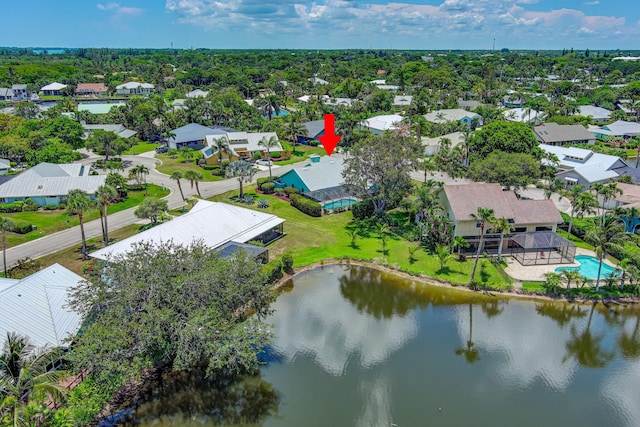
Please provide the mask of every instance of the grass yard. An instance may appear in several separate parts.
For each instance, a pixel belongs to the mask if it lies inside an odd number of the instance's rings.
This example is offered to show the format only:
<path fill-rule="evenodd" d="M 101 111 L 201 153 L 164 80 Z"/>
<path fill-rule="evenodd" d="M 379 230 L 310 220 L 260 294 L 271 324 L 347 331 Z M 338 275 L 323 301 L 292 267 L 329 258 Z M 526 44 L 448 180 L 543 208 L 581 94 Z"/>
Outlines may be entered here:
<path fill-rule="evenodd" d="M 173 158 L 167 154 L 160 154 L 155 157 L 162 161 L 161 165 L 156 166 L 156 169 L 160 172 L 169 175 L 176 171 L 184 173 L 189 170 L 195 170 L 203 175 L 203 181 L 210 182 L 224 180 L 225 178 L 213 175 L 210 171 L 205 170 L 196 165 L 194 161 L 184 162 L 180 156 Z"/>
<path fill-rule="evenodd" d="M 525 281 L 523 282 L 522 283 L 522 288 L 524 291 L 533 292 L 543 292 L 545 291 L 542 285 L 543 283 L 544 282 L 536 281 Z"/>
<path fill-rule="evenodd" d="M 400 269 L 415 275 L 425 275 L 454 284 L 468 284 L 473 263 L 472 259 L 462 262 L 452 259 L 447 262 L 444 269 L 440 270 L 437 258 L 421 249 L 416 250 L 411 260 L 408 248 L 416 244 L 391 233 L 386 246 L 386 253 L 382 254 L 382 245 L 376 231 L 364 231 L 356 240 L 355 248 L 351 246 L 351 237 L 346 233 L 351 224 L 352 214 L 348 212 L 317 218 L 307 216 L 277 197 L 261 195 L 257 195 L 257 199 L 264 197 L 271 205 L 263 210 L 276 215 L 288 221 L 284 224 L 286 236 L 270 245 L 269 249 L 272 259 L 287 252 L 292 255 L 296 268 L 320 262 L 327 259 L 337 259 L 345 257 L 379 263 Z M 512 287 L 501 276 L 489 261 L 481 260 L 475 277 L 486 286 L 505 289 Z M 214 197 L 210 200 L 232 203 L 230 197 L 237 195 L 237 190 Z M 250 186 L 244 190 L 250 195 L 255 190 L 255 186 Z M 247 207 L 258 209 L 255 204 Z"/>
<path fill-rule="evenodd" d="M 313 154 L 326 155 L 326 150 L 322 147 L 312 146 L 301 144 L 297 144 L 295 154 L 288 160 L 274 162 L 274 164 L 282 166 L 300 162 L 309 158 L 310 155 Z"/>
<path fill-rule="evenodd" d="M 135 155 L 155 150 L 155 148 L 164 144 L 154 143 L 141 142 L 135 145 L 121 154 L 126 155 Z"/>
<path fill-rule="evenodd" d="M 14 220 L 19 220 L 26 221 L 38 228 L 26 234 L 19 234 L 11 232 L 7 232 L 7 247 L 15 246 L 38 238 L 46 234 L 50 234 L 68 228 L 79 225 L 79 220 L 77 216 L 69 216 L 66 211 L 62 210 L 48 211 L 41 210 L 33 212 L 27 212 L 7 213 L 1 215 Z M 139 205 L 145 197 L 144 191 L 130 191 L 128 196 L 124 201 L 108 206 L 108 213 L 111 214 Z M 169 195 L 169 190 L 153 184 L 148 184 L 147 195 L 153 197 L 163 197 Z M 99 212 L 96 208 L 85 213 L 83 221 L 88 222 L 99 218 Z"/>

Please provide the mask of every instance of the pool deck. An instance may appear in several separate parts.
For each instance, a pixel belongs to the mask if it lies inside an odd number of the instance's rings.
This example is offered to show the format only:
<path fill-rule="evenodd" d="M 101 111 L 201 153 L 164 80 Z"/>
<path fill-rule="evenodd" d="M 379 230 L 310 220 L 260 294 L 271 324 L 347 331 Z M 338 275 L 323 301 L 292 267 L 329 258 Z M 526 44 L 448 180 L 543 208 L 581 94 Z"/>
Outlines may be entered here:
<path fill-rule="evenodd" d="M 504 271 L 517 281 L 545 281 L 544 274 L 550 272 L 554 272 L 557 267 L 578 267 L 580 264 L 576 262 L 569 264 L 556 264 L 546 265 L 524 266 L 517 261 L 512 257 L 505 257 L 504 260 L 508 265 Z M 594 252 L 586 249 L 576 248 L 576 256 L 583 255 L 595 256 Z M 616 267 L 606 260 L 605 263 L 613 268 Z"/>

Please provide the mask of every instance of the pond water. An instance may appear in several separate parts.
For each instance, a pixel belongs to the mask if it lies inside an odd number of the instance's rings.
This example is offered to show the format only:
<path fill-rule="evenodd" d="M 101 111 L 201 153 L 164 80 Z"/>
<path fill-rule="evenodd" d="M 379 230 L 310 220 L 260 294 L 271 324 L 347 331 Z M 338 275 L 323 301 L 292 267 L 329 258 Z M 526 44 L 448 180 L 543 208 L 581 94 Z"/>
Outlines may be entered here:
<path fill-rule="evenodd" d="M 270 321 L 276 336 L 259 375 L 220 388 L 198 376 L 177 382 L 160 397 L 139 406 L 134 413 L 137 425 L 151 426 L 230 425 L 295 426 L 570 426 L 640 426 L 640 312 L 634 307 L 572 304 L 511 299 L 427 286 L 370 268 L 336 265 L 310 270 L 295 277 L 291 288 L 277 299 Z"/>

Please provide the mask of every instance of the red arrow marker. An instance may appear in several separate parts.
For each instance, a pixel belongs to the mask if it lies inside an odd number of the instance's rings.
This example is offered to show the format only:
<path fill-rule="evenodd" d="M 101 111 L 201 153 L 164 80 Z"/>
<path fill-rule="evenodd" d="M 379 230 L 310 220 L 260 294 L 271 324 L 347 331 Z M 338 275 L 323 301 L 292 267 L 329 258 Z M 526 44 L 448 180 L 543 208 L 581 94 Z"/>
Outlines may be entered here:
<path fill-rule="evenodd" d="M 318 137 L 328 155 L 330 156 L 338 144 L 342 136 L 335 135 L 335 118 L 333 114 L 325 114 L 324 118 L 325 124 L 324 135 Z"/>

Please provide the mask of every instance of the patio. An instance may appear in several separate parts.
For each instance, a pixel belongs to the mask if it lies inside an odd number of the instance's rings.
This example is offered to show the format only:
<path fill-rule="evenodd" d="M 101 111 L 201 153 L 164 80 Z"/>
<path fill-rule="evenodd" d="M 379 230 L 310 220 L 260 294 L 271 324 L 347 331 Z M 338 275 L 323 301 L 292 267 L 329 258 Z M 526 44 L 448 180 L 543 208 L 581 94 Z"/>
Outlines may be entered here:
<path fill-rule="evenodd" d="M 505 270 L 507 274 L 517 281 L 545 281 L 544 273 L 553 272 L 560 265 L 556 264 L 530 265 L 524 265 L 519 262 L 513 257 L 505 257 L 504 260 L 507 264 Z M 580 248 L 576 248 L 575 255 L 587 255 L 594 256 L 594 252 L 590 250 Z M 563 267 L 576 267 L 580 265 L 579 263 L 574 261 L 570 263 L 562 264 Z"/>

